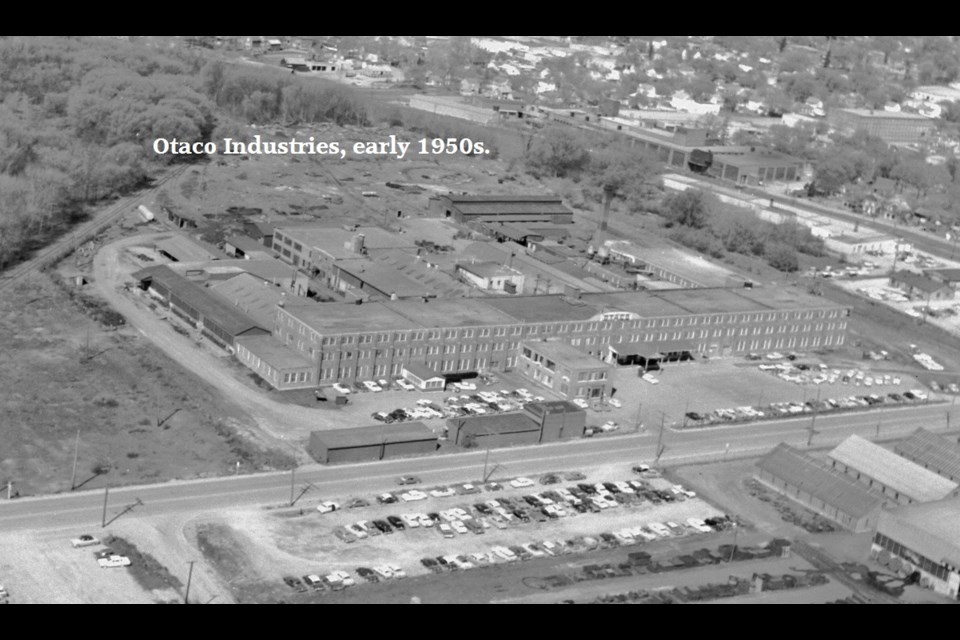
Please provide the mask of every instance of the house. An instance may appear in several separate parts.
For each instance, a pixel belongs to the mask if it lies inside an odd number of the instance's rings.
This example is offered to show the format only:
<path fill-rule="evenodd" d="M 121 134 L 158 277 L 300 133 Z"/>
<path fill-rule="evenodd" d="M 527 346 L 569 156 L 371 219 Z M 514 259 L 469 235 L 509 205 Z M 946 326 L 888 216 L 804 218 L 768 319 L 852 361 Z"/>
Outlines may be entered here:
<path fill-rule="evenodd" d="M 901 270 L 893 274 L 890 278 L 890 284 L 902 290 L 910 297 L 922 298 L 927 301 L 950 300 L 954 299 L 956 292 L 952 284 L 936 280 L 924 275 L 909 271 Z"/>
<path fill-rule="evenodd" d="M 254 259 L 273 258 L 276 254 L 273 250 L 261 244 L 255 239 L 245 235 L 233 235 L 225 239 L 224 248 L 225 253 L 230 256 L 241 259 Z"/>

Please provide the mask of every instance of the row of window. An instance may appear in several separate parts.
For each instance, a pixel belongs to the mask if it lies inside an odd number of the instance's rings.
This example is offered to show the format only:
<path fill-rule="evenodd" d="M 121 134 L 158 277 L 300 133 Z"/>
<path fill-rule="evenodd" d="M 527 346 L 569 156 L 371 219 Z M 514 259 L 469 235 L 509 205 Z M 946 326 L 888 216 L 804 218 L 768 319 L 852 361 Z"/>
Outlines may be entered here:
<path fill-rule="evenodd" d="M 403 363 L 394 363 L 389 366 L 385 364 L 336 367 L 321 367 L 320 372 L 320 381 L 332 381 L 348 379 L 365 379 L 378 378 L 389 375 L 398 376 L 402 374 Z M 497 369 L 501 366 L 501 361 L 490 361 L 484 357 L 475 359 L 453 359 L 434 362 L 425 364 L 430 369 L 439 373 L 446 373 L 472 371 L 481 371 L 488 368 Z M 509 356 L 505 361 L 505 367 L 510 368 L 515 365 L 515 358 Z"/>

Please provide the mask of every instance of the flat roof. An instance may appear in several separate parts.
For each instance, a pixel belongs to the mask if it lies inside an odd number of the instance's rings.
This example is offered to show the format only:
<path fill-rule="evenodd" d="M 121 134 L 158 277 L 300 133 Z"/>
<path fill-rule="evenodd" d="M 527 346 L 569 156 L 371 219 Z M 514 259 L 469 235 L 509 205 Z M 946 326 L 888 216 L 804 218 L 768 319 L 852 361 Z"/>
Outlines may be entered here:
<path fill-rule="evenodd" d="M 952 498 L 946 500 L 906 506 L 881 512 L 878 522 L 878 531 L 909 549 L 941 564 L 948 564 L 956 569 L 960 567 L 960 498 Z"/>
<path fill-rule="evenodd" d="M 535 415 L 540 416 L 544 414 L 567 413 L 585 413 L 585 410 L 568 401 L 562 400 L 556 400 L 554 401 L 548 401 L 529 403 L 524 406 L 524 410 Z"/>
<path fill-rule="evenodd" d="M 225 243 L 242 250 L 246 253 L 253 252 L 261 252 L 273 255 L 273 250 L 249 236 L 238 234 L 225 238 Z"/>
<path fill-rule="evenodd" d="M 868 515 L 881 506 L 884 500 L 880 494 L 854 479 L 832 468 L 825 463 L 814 458 L 805 452 L 794 448 L 782 442 L 758 462 L 756 466 L 790 485 L 801 490 L 846 514 L 858 518 Z"/>
<path fill-rule="evenodd" d="M 205 278 L 216 279 L 230 278 L 242 273 L 248 273 L 262 280 L 275 283 L 279 281 L 295 280 L 297 276 L 296 268 L 277 259 L 266 257 L 252 260 L 239 259 L 208 261 L 184 262 L 168 265 L 174 272 L 192 279 L 198 274 Z"/>
<path fill-rule="evenodd" d="M 941 269 L 929 269 L 923 271 L 927 276 L 937 275 L 949 282 L 960 281 L 960 268 L 943 268 Z"/>
<path fill-rule="evenodd" d="M 458 263 L 458 268 L 462 269 L 482 278 L 503 277 L 522 275 L 522 272 L 497 262 L 486 261 L 482 262 L 474 262 Z"/>
<path fill-rule="evenodd" d="M 893 490 L 919 502 L 928 502 L 942 499 L 958 488 L 958 484 L 947 479 L 906 459 L 887 449 L 856 435 L 851 435 L 829 453 L 830 457 L 862 473 Z"/>
<path fill-rule="evenodd" d="M 960 445 L 924 429 L 920 428 L 908 437 L 895 445 L 895 451 L 899 454 L 912 460 L 924 467 L 934 471 L 942 476 L 955 481 L 960 478 Z"/>
<path fill-rule="evenodd" d="M 459 428 L 460 433 L 472 434 L 481 436 L 533 431 L 539 431 L 540 425 L 524 412 L 511 412 L 502 414 L 452 418 L 447 421 L 448 426 Z"/>
<path fill-rule="evenodd" d="M 450 299 L 430 299 L 428 303 L 418 299 L 371 302 L 361 304 L 337 303 L 317 303 L 307 300 L 291 299 L 285 308 L 290 314 L 322 334 L 357 333 L 364 331 L 411 330 L 421 328 L 448 328 L 599 319 L 606 313 L 629 313 L 641 318 L 674 317 L 720 313 L 779 311 L 799 309 L 842 309 L 846 307 L 789 287 L 746 289 L 677 289 L 658 291 L 635 291 L 584 293 L 578 298 L 557 294 L 532 296 L 504 296 Z"/>
<path fill-rule="evenodd" d="M 337 227 L 325 227 L 317 225 L 308 226 L 289 226 L 276 228 L 274 234 L 280 233 L 306 246 L 324 253 L 335 259 L 345 259 L 359 256 L 350 249 L 346 248 L 346 244 L 352 242 L 357 235 L 364 235 L 364 248 L 373 249 L 415 246 L 415 239 L 407 234 L 400 234 L 387 231 L 378 227 L 360 227 L 355 230 L 349 230 Z"/>
<path fill-rule="evenodd" d="M 571 346 L 565 342 L 555 340 L 545 341 L 536 341 L 526 340 L 522 345 L 557 362 L 577 369 L 590 368 L 606 368 L 611 366 L 599 359 L 591 356 Z"/>
<path fill-rule="evenodd" d="M 407 442 L 437 440 L 437 435 L 431 429 L 421 422 L 408 422 L 385 425 L 374 425 L 363 427 L 327 430 L 311 432 L 311 442 L 320 441 L 329 449 L 336 449 L 363 446 L 371 446 Z"/>
<path fill-rule="evenodd" d="M 629 241 L 605 241 L 605 245 L 611 253 L 619 255 L 633 263 L 640 262 L 657 267 L 683 277 L 704 287 L 720 287 L 729 285 L 731 280 L 742 282 L 746 279 L 727 268 L 692 252 L 672 247 L 660 247 L 650 248 L 640 247 Z"/>
<path fill-rule="evenodd" d="M 242 273 L 234 277 L 211 286 L 209 290 L 228 304 L 232 305 L 245 313 L 263 326 L 271 327 L 275 324 L 277 315 L 277 306 L 284 297 L 283 293 L 278 287 L 246 273 Z"/>
<path fill-rule="evenodd" d="M 402 369 L 410 373 L 424 381 L 435 379 L 444 379 L 443 375 L 431 369 L 422 363 L 407 363 L 402 366 Z"/>
<path fill-rule="evenodd" d="M 437 296 L 439 292 L 425 283 L 417 281 L 389 266 L 363 258 L 339 260 L 333 264 L 341 271 L 358 279 L 388 296 L 395 294 L 400 297 L 423 296 Z"/>
<path fill-rule="evenodd" d="M 790 164 L 803 165 L 805 160 L 773 151 L 764 151 L 740 154 L 714 153 L 714 159 L 725 164 L 741 167 L 766 166 L 773 164 L 780 164 L 778 165 Z"/>
<path fill-rule="evenodd" d="M 482 215 L 486 214 L 507 215 L 542 214 L 551 214 L 572 215 L 572 211 L 563 205 L 561 197 L 555 196 L 528 195 L 524 196 L 502 195 L 446 195 L 441 197 L 449 199 L 451 205 L 466 215 Z"/>
<path fill-rule="evenodd" d="M 315 368 L 315 363 L 304 357 L 294 350 L 287 346 L 271 335 L 262 336 L 242 336 L 236 339 L 237 344 L 242 346 L 275 369 L 281 370 L 298 368 Z"/>
<path fill-rule="evenodd" d="M 947 283 L 934 280 L 928 276 L 909 271 L 902 270 L 895 272 L 891 278 L 893 282 L 903 283 L 926 292 L 931 293 L 949 287 Z"/>

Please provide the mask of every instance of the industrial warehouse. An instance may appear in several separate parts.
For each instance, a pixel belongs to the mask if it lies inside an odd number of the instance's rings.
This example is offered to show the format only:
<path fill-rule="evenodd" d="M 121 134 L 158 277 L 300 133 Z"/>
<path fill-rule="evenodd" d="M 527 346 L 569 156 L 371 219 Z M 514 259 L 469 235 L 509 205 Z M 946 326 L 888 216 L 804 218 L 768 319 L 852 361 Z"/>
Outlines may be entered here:
<path fill-rule="evenodd" d="M 609 364 L 655 366 L 662 362 L 689 360 L 698 355 L 720 356 L 778 349 L 810 349 L 841 346 L 845 340 L 848 309 L 791 288 L 772 289 L 685 289 L 650 292 L 585 293 L 574 296 L 552 295 L 440 300 L 395 300 L 357 304 L 329 303 L 324 305 L 296 298 L 279 310 L 274 334 L 281 342 L 316 362 L 320 384 L 401 375 L 404 364 L 419 363 L 441 375 L 461 376 L 469 372 L 511 370 L 517 366 L 522 342 L 562 341 L 579 352 Z M 579 387 L 587 394 L 588 386 Z"/>

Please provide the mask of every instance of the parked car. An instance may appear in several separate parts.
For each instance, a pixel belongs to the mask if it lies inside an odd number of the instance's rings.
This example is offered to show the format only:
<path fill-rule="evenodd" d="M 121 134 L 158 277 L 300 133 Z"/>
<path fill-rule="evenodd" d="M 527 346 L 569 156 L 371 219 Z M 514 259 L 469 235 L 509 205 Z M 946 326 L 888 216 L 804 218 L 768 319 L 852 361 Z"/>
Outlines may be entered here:
<path fill-rule="evenodd" d="M 351 389 L 338 382 L 333 384 L 332 386 L 335 391 L 342 395 L 349 395 L 353 392 Z"/>
<path fill-rule="evenodd" d="M 327 501 L 320 503 L 317 507 L 317 511 L 323 514 L 332 512 L 340 509 L 340 503 L 333 501 Z"/>
<path fill-rule="evenodd" d="M 414 385 L 405 380 L 401 378 L 395 379 L 395 384 L 405 391 L 412 391 L 416 389 Z"/>
<path fill-rule="evenodd" d="M 536 484 L 530 479 L 525 477 L 518 477 L 510 482 L 510 485 L 515 488 L 523 488 L 533 486 Z"/>
<path fill-rule="evenodd" d="M 99 545 L 101 541 L 93 536 L 91 535 L 85 534 L 70 540 L 71 544 L 74 548 L 78 548 Z"/>
<path fill-rule="evenodd" d="M 417 484 L 421 482 L 420 478 L 413 476 L 402 476 L 397 479 L 397 484 L 402 486 L 409 485 Z"/>

